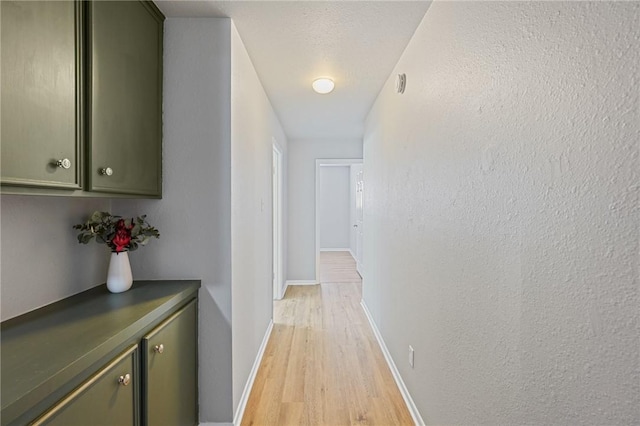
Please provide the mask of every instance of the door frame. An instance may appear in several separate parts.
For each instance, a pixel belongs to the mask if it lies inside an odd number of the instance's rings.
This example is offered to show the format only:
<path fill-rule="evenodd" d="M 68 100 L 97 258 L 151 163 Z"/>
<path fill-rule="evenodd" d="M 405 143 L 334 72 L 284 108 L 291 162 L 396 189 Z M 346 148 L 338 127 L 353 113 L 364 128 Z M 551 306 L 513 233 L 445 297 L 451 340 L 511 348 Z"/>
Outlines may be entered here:
<path fill-rule="evenodd" d="M 283 290 L 284 279 L 283 274 L 284 269 L 283 244 L 284 239 L 283 218 L 283 154 L 281 149 L 278 145 L 275 138 L 272 138 L 272 240 L 273 244 L 272 261 L 273 293 L 273 299 L 281 299 L 284 297 Z"/>
<path fill-rule="evenodd" d="M 354 210 L 355 210 L 353 218 L 354 222 L 352 230 L 355 229 L 354 233 L 355 243 L 353 256 L 356 262 L 356 269 L 361 278 L 363 278 L 363 242 L 364 236 L 363 225 L 364 219 L 363 215 L 364 211 L 364 202 L 363 195 L 364 180 L 363 176 L 364 168 L 360 166 L 360 170 L 355 173 L 351 173 L 351 178 L 354 179 L 355 192 L 353 202 L 355 203 Z M 360 202 L 360 211 L 358 211 L 358 198 Z M 360 180 L 358 180 L 358 175 L 360 175 Z M 354 171 L 352 166 L 351 171 Z"/>
<path fill-rule="evenodd" d="M 320 232 L 320 222 L 319 218 L 320 202 L 320 171 L 321 167 L 342 166 L 350 166 L 354 164 L 363 164 L 363 159 L 316 159 L 315 176 L 315 255 L 316 259 L 315 266 L 315 277 L 316 283 L 320 283 L 320 240 L 319 236 Z"/>

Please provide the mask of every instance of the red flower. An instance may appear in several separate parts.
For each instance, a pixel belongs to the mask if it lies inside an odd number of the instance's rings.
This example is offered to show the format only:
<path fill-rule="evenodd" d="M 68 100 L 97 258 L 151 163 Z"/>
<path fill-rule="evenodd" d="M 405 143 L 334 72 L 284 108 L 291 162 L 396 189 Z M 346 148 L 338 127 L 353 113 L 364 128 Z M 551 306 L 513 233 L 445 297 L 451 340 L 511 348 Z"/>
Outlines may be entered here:
<path fill-rule="evenodd" d="M 113 247 L 117 253 L 125 250 L 131 241 L 131 231 L 133 228 L 133 224 L 127 227 L 124 220 L 120 219 L 116 225 L 116 232 L 111 242 Z"/>

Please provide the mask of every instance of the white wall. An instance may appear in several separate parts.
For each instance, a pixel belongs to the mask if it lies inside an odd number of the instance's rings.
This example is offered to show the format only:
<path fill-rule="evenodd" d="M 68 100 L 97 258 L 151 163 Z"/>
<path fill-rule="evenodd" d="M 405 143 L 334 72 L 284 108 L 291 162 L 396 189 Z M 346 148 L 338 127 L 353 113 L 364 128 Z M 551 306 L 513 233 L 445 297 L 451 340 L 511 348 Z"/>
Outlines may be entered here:
<path fill-rule="evenodd" d="M 640 420 L 639 281 L 639 107 L 638 91 L 640 4 L 623 2 L 433 2 L 368 117 L 365 138 L 365 264 L 364 298 L 425 421 L 434 424 L 637 424 Z M 406 94 L 395 94 L 395 74 L 407 73 Z M 415 370 L 407 367 L 408 345 L 415 347 Z"/>
<path fill-rule="evenodd" d="M 134 279 L 201 279 L 199 314 L 199 359 L 200 421 L 205 422 L 231 422 L 233 415 L 232 387 L 231 278 L 231 137 L 231 20 L 224 18 L 170 18 L 165 21 L 164 48 L 164 103 L 163 200 L 114 201 L 114 210 L 132 215 L 147 214 L 149 222 L 160 230 L 160 239 L 133 253 L 131 259 Z"/>
<path fill-rule="evenodd" d="M 288 194 L 288 242 L 287 255 L 288 259 L 287 280 L 316 280 L 315 227 L 315 159 L 362 159 L 362 139 L 296 139 L 289 142 L 288 149 L 289 154 L 287 186 Z"/>
<path fill-rule="evenodd" d="M 286 138 L 280 124 L 259 80 L 241 39 L 232 24 L 231 41 L 231 124 L 231 173 L 232 181 L 231 190 L 232 284 L 233 407 L 236 411 L 254 361 L 272 316 L 273 296 L 272 273 L 272 137 L 277 141 L 286 161 Z"/>
<path fill-rule="evenodd" d="M 319 237 L 320 249 L 333 249 L 337 248 L 350 249 L 351 207 L 350 165 L 344 165 L 342 166 L 321 166 L 319 173 L 320 180 L 319 209 Z"/>
<path fill-rule="evenodd" d="M 95 210 L 110 210 L 111 201 L 104 199 L 73 199 L 57 197 L 1 195 L 1 285 L 1 303 L 0 314 L 2 321 L 11 318 L 96 286 L 105 282 L 110 251 L 104 246 L 96 244 L 80 245 L 76 238 L 77 233 L 72 226 L 85 220 Z"/>

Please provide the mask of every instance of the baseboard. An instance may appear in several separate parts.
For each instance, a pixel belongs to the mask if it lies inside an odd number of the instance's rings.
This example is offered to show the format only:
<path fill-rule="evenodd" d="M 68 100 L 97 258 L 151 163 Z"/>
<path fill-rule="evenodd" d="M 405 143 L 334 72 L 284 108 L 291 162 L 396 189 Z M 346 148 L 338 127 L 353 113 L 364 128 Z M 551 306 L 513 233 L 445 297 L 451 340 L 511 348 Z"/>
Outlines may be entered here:
<path fill-rule="evenodd" d="M 285 287 L 287 287 L 291 285 L 315 285 L 319 283 L 315 280 L 287 280 L 285 283 Z"/>
<path fill-rule="evenodd" d="M 259 349 L 257 355 L 246 383 L 237 409 L 234 418 L 233 425 L 239 425 L 241 424 L 244 413 L 252 388 L 270 336 L 273 329 L 273 320 L 271 320 L 268 326 Z"/>
<path fill-rule="evenodd" d="M 361 305 L 366 316 L 369 322 L 387 363 L 410 413 L 416 425 L 420 426 L 424 426 L 425 423 L 420 414 L 404 383 L 400 374 L 377 327 L 363 299 L 361 301 Z"/>

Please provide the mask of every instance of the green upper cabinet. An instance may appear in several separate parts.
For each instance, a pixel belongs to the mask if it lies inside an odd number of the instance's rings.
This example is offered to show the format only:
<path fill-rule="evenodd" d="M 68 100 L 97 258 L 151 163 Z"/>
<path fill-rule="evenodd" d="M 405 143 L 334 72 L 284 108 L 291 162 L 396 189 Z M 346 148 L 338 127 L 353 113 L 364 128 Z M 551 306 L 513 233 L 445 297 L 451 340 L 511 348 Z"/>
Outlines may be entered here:
<path fill-rule="evenodd" d="M 80 189 L 82 180 L 81 153 L 82 128 L 80 124 L 81 94 L 81 16 L 80 5 L 70 1 L 42 2 L 4 1 L 0 2 L 1 16 L 1 183 L 23 187 L 27 186 L 49 188 Z"/>
<path fill-rule="evenodd" d="M 162 88 L 162 52 L 163 16 L 152 3 L 135 1 L 95 1 L 88 4 L 88 41 L 89 57 L 87 73 L 90 113 L 88 119 L 88 190 L 95 191 L 160 197 L 161 193 Z"/>
<path fill-rule="evenodd" d="M 3 193 L 48 194 L 78 196 L 117 196 L 147 198 L 162 198 L 162 46 L 164 17 L 152 2 L 142 0 L 108 1 L 10 1 L 1 0 L 1 183 Z"/>

